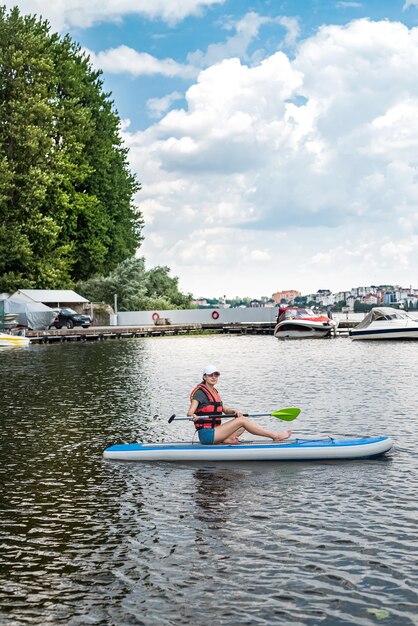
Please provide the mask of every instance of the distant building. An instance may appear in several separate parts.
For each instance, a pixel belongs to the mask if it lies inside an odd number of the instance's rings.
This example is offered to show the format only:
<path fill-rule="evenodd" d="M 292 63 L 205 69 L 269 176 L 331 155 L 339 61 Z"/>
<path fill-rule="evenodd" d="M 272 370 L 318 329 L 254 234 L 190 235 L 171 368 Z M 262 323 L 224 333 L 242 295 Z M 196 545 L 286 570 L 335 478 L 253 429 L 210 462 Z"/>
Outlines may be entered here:
<path fill-rule="evenodd" d="M 395 285 L 388 285 L 375 285 L 354 287 L 349 291 L 341 291 L 333 293 L 329 290 L 321 289 L 315 293 L 305 294 L 302 296 L 313 306 L 318 306 L 325 307 L 345 302 L 347 307 L 353 310 L 355 301 L 370 306 L 377 306 L 381 305 L 390 306 L 395 304 L 411 308 L 417 307 L 418 301 L 418 289 L 413 289 L 412 286 L 405 288 Z M 282 292 L 276 295 L 280 295 L 286 292 Z"/>
<path fill-rule="evenodd" d="M 405 307 L 409 309 L 418 309 L 418 296 L 414 294 L 410 294 L 405 298 L 404 305 Z"/>
<path fill-rule="evenodd" d="M 364 304 L 376 306 L 378 303 L 379 305 L 379 299 L 377 295 L 378 294 L 374 294 L 371 293 L 364 295 L 363 300 Z"/>
<path fill-rule="evenodd" d="M 354 311 L 354 304 L 356 300 L 357 299 L 353 296 L 351 295 L 346 298 L 346 306 L 349 307 L 350 311 Z"/>
<path fill-rule="evenodd" d="M 351 291 L 351 295 L 353 296 L 357 296 L 361 297 L 365 295 L 368 291 L 368 289 L 367 288 L 362 286 L 363 287 L 352 288 Z"/>
<path fill-rule="evenodd" d="M 335 302 L 338 302 L 345 301 L 350 297 L 351 293 L 348 291 L 342 291 L 337 293 L 333 295 L 335 295 Z"/>
<path fill-rule="evenodd" d="M 326 295 L 322 295 L 321 297 L 317 298 L 317 302 L 322 306 L 330 306 L 335 304 L 336 302 L 335 295 L 333 294 L 328 294 Z"/>
<path fill-rule="evenodd" d="M 294 290 L 286 290 L 288 291 L 283 291 L 277 292 L 272 294 L 272 299 L 274 300 L 275 304 L 280 304 L 281 301 L 284 300 L 287 302 L 292 302 L 296 297 L 300 297 L 301 296 L 301 292 Z"/>
<path fill-rule="evenodd" d="M 383 298 L 383 304 L 385 305 L 389 305 L 395 302 L 396 302 L 396 297 L 394 292 L 388 292 L 388 291 L 384 293 Z"/>
<path fill-rule="evenodd" d="M 377 296 L 378 300 L 378 304 L 382 304 L 383 303 L 384 293 L 385 293 L 384 290 L 376 290 L 375 295 Z"/>
<path fill-rule="evenodd" d="M 398 287 L 395 291 L 395 296 L 397 301 L 404 300 L 410 295 L 414 295 L 411 288 L 404 288 Z"/>

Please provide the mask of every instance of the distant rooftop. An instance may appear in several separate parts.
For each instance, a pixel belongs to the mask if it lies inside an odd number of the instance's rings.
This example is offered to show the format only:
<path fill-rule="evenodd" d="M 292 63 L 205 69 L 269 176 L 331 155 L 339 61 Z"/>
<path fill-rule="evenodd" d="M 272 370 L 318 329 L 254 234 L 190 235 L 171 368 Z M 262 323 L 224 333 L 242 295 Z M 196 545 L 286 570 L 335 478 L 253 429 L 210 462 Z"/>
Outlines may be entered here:
<path fill-rule="evenodd" d="M 20 289 L 13 295 L 18 296 L 23 296 L 23 298 L 42 303 L 88 303 L 89 301 L 72 290 L 52 290 L 30 289 Z"/>

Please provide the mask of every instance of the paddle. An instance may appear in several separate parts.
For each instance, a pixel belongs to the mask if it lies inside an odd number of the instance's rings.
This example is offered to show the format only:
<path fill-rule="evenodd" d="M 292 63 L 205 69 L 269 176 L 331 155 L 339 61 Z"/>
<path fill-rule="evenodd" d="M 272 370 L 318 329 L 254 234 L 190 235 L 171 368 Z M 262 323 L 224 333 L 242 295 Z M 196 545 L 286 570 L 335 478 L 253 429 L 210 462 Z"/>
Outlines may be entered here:
<path fill-rule="evenodd" d="M 301 411 L 301 409 L 293 407 L 289 407 L 291 408 L 286 408 L 269 413 L 242 414 L 246 417 L 256 417 L 269 416 L 286 421 L 292 421 L 297 418 Z M 223 419 L 233 418 L 233 414 L 227 415 L 222 415 L 218 413 L 213 414 L 207 414 L 203 416 L 199 416 L 200 418 L 213 417 L 217 417 Z M 174 420 L 192 420 L 192 417 L 178 417 L 174 414 L 168 419 L 168 423 L 170 423 Z"/>

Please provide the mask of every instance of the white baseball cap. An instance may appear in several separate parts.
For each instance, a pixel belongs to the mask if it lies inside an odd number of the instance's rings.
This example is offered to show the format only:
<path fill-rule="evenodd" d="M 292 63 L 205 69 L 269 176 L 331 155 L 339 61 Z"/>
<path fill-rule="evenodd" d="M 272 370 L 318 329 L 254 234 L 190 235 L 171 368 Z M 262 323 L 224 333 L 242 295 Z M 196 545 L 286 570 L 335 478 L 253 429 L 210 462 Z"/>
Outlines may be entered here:
<path fill-rule="evenodd" d="M 219 373 L 220 369 L 215 366 L 210 364 L 204 368 L 203 373 L 205 375 L 209 375 L 215 373 Z"/>

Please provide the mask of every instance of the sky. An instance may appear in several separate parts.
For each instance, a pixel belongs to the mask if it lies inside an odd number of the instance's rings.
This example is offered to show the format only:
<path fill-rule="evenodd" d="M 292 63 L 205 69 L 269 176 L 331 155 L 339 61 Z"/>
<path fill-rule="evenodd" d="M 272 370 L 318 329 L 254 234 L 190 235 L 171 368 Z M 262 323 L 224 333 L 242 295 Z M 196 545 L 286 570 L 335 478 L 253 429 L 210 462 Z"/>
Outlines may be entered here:
<path fill-rule="evenodd" d="M 103 70 L 103 83 L 121 120 L 122 137 L 129 150 L 129 165 L 143 187 L 134 199 L 145 219 L 144 241 L 137 254 L 145 256 L 147 267 L 166 264 L 179 279 L 179 288 L 198 297 L 269 297 L 276 291 L 295 289 L 305 294 L 328 288 L 334 292 L 365 285 L 394 284 L 418 287 L 418 0 L 321 1 L 317 0 L 98 0 L 22 0 L 4 3 L 48 20 L 53 31 L 69 35 L 90 55 L 92 65 Z"/>

